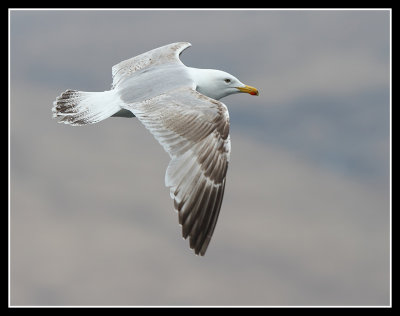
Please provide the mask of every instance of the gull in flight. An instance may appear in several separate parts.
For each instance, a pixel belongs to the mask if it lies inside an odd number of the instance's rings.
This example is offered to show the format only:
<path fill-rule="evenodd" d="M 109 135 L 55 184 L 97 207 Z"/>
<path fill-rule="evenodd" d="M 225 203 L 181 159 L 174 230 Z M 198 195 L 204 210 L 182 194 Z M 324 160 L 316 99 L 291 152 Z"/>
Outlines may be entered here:
<path fill-rule="evenodd" d="M 74 90 L 67 90 L 57 97 L 52 108 L 53 116 L 61 123 L 77 126 L 96 123 L 110 117 L 136 117 L 154 136 L 171 158 L 165 177 L 165 185 L 170 188 L 170 195 L 174 202 L 174 207 L 178 213 L 184 239 L 189 238 L 190 247 L 198 255 L 204 256 L 214 231 L 220 210 L 224 192 L 226 176 L 230 156 L 229 115 L 227 107 L 218 100 L 226 96 L 241 92 L 258 95 L 258 90 L 241 82 L 231 74 L 218 70 L 187 67 L 179 59 L 180 54 L 192 44 L 185 42 L 180 42 L 163 46 L 121 62 L 111 68 L 113 80 L 111 90 L 100 92 L 86 92 Z"/>

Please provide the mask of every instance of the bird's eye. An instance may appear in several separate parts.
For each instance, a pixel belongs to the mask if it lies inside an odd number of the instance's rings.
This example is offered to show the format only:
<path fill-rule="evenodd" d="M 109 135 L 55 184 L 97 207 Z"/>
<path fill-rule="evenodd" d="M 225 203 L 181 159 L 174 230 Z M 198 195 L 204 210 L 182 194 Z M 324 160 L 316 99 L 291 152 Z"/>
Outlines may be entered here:
<path fill-rule="evenodd" d="M 227 77 L 224 81 L 227 83 L 230 83 L 232 81 L 228 78 Z"/>

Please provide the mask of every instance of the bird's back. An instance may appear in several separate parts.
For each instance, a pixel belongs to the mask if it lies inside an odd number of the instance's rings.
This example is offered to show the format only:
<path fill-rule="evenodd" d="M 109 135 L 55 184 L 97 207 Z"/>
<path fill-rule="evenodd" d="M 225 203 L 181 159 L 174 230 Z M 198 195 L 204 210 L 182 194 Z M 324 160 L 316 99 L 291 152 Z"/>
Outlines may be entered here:
<path fill-rule="evenodd" d="M 149 67 L 141 70 L 134 73 L 121 84 L 116 89 L 122 101 L 128 104 L 136 102 L 140 102 L 182 87 L 194 87 L 193 81 L 188 72 L 186 66 L 177 64 L 165 64 L 165 65 L 154 67 Z"/>

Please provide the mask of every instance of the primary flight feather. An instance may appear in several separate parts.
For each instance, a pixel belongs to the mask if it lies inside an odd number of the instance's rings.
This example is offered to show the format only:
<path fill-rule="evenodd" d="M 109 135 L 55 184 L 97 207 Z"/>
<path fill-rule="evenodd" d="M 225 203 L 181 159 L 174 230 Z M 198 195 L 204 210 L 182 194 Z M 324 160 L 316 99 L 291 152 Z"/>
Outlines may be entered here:
<path fill-rule="evenodd" d="M 211 239 L 219 214 L 224 192 L 226 175 L 230 154 L 229 114 L 226 106 L 218 100 L 228 95 L 241 92 L 258 95 L 258 89 L 242 83 L 235 77 L 225 72 L 211 69 L 199 69 L 185 66 L 179 59 L 181 52 L 192 45 L 190 43 L 180 42 L 161 47 L 121 62 L 112 67 L 112 90 L 101 92 L 88 92 L 68 90 L 57 97 L 53 104 L 53 116 L 63 123 L 77 126 L 96 123 L 110 117 L 137 117 L 154 136 L 171 157 L 165 176 L 165 185 L 170 188 L 170 194 L 179 216 L 179 222 L 182 226 L 182 234 L 185 239 L 189 237 L 190 246 L 196 254 L 204 255 Z"/>

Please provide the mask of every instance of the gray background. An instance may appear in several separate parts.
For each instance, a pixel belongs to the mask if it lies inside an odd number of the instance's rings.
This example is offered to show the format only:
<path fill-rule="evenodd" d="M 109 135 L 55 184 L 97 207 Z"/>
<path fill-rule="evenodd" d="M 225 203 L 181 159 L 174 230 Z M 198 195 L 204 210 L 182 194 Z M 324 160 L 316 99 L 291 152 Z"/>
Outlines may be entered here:
<path fill-rule="evenodd" d="M 280 11 L 22 11 L 10 11 L 10 190 L 10 305 L 337 305 L 389 305 L 389 232 L 390 64 L 390 11 Z M 224 200 L 216 230 L 205 257 L 195 256 L 183 239 L 164 178 L 168 156 L 143 126 L 135 119 L 113 118 L 91 126 L 74 127 L 58 124 L 52 117 L 51 109 L 54 98 L 68 88 L 89 91 L 102 91 L 110 89 L 112 65 L 159 46 L 178 41 L 189 41 L 194 45 L 180 56 L 189 67 L 222 69 L 260 90 L 259 98 L 243 94 L 228 97 L 222 100 L 230 109 L 232 152 Z"/>

